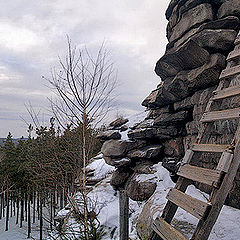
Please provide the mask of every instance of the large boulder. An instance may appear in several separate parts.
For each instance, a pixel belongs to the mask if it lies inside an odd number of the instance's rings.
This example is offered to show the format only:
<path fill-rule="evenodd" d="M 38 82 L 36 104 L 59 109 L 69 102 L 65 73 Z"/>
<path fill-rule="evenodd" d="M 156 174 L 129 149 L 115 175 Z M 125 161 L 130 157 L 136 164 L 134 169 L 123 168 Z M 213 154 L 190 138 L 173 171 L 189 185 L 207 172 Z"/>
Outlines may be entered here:
<path fill-rule="evenodd" d="M 120 158 L 113 158 L 104 156 L 104 159 L 106 163 L 112 166 L 114 166 L 118 168 L 121 167 L 125 167 L 130 165 L 131 163 L 131 159 L 127 158 L 128 157 Z"/>
<path fill-rule="evenodd" d="M 167 140 L 167 141 L 163 143 L 164 148 L 164 152 L 165 156 L 176 157 L 180 158 L 184 156 L 184 152 L 183 139 L 181 138 L 177 138 L 175 139 Z"/>
<path fill-rule="evenodd" d="M 132 130 L 128 132 L 128 137 L 131 139 L 141 139 L 152 140 L 156 139 L 160 140 L 169 139 L 178 135 L 179 131 L 178 127 L 174 125 L 170 125 L 166 124 L 168 125 L 163 125 L 159 126 L 156 128 L 148 128 Z"/>
<path fill-rule="evenodd" d="M 148 146 L 140 149 L 136 149 L 131 151 L 127 154 L 128 157 L 132 159 L 150 159 L 148 160 L 158 159 L 156 158 L 160 159 L 162 152 L 162 145 L 151 145 L 153 146 Z"/>
<path fill-rule="evenodd" d="M 132 175 L 128 180 L 125 187 L 127 192 L 127 194 L 132 200 L 137 201 L 142 201 L 146 200 L 150 198 L 154 192 L 157 186 L 157 179 L 155 175 L 151 174 L 140 174 L 136 173 Z"/>
<path fill-rule="evenodd" d="M 117 169 L 112 175 L 112 177 L 110 183 L 114 188 L 118 188 L 123 186 L 129 177 L 131 173 L 125 168 L 119 168 L 121 169 Z"/>
<path fill-rule="evenodd" d="M 160 76 L 162 80 L 164 80 L 169 77 L 175 76 L 179 71 L 193 69 L 201 66 L 206 63 L 209 59 L 210 56 L 208 52 L 202 48 L 195 42 L 190 40 L 185 44 L 182 46 L 177 50 L 173 52 L 165 54 L 157 63 L 155 69 L 156 74 Z"/>
<path fill-rule="evenodd" d="M 170 114 L 172 113 L 166 113 L 161 115 L 154 120 L 154 125 L 164 125 L 173 124 L 185 121 L 188 117 L 189 115 L 188 111 L 179 111 L 181 112 L 174 113 Z"/>
<path fill-rule="evenodd" d="M 228 51 L 234 46 L 234 42 L 237 35 L 237 32 L 234 30 L 220 29 L 216 30 L 206 29 L 197 34 L 192 38 L 198 45 L 206 49 L 211 52 L 224 52 Z"/>
<path fill-rule="evenodd" d="M 132 141 L 114 140 L 110 140 L 103 143 L 105 144 L 102 145 L 101 152 L 103 153 L 104 157 L 117 158 L 125 157 L 127 153 L 128 152 L 134 149 L 139 147 L 144 146 L 145 143 L 142 141 Z"/>
<path fill-rule="evenodd" d="M 151 92 L 149 96 L 148 96 L 143 100 L 142 105 L 150 109 L 156 109 L 178 101 L 182 99 L 180 97 L 175 94 L 178 92 L 172 92 L 168 91 L 166 85 L 172 81 L 172 78 L 168 78 L 170 79 L 165 80 L 164 84 L 163 81 L 160 86 L 156 89 Z"/>
<path fill-rule="evenodd" d="M 227 0 L 229 1 L 225 1 L 221 6 L 218 11 L 218 18 L 223 18 L 223 17 L 231 15 L 232 16 L 238 16 L 236 17 L 240 18 L 240 7 L 239 0 Z"/>
<path fill-rule="evenodd" d="M 175 78 L 166 80 L 159 89 L 155 90 L 154 94 L 150 94 L 143 102 L 142 105 L 149 107 L 149 108 L 160 107 L 167 105 L 171 103 L 177 102 L 191 95 L 198 90 L 199 90 L 216 85 L 219 81 L 219 76 L 221 71 L 225 66 L 225 57 L 221 54 L 212 54 L 209 62 L 198 68 L 188 71 L 182 71 L 177 74 Z"/>
<path fill-rule="evenodd" d="M 97 136 L 97 138 L 101 140 L 102 141 L 104 141 L 112 139 L 119 139 L 121 138 L 121 134 L 117 131 L 111 130 L 107 130 L 109 131 L 100 132 Z"/>
<path fill-rule="evenodd" d="M 130 120 L 126 119 L 125 119 L 121 117 L 119 118 L 118 118 L 109 124 L 109 126 L 113 128 L 117 128 L 125 124 Z"/>
<path fill-rule="evenodd" d="M 185 34 L 178 40 L 175 42 L 169 43 L 167 46 L 167 52 L 171 52 L 174 51 L 182 45 L 188 40 L 191 39 L 197 34 L 206 29 L 217 30 L 223 29 L 230 30 L 238 30 L 239 28 L 239 20 L 237 17 L 233 16 L 228 16 L 228 17 L 205 23 L 202 24 L 198 27 L 192 29 Z"/>
<path fill-rule="evenodd" d="M 173 28 L 172 32 L 168 34 L 169 43 L 177 40 L 181 37 L 188 31 L 192 28 L 198 26 L 202 23 L 213 20 L 213 13 L 212 6 L 209 4 L 200 4 L 193 8 L 183 14 L 181 19 L 177 25 Z"/>

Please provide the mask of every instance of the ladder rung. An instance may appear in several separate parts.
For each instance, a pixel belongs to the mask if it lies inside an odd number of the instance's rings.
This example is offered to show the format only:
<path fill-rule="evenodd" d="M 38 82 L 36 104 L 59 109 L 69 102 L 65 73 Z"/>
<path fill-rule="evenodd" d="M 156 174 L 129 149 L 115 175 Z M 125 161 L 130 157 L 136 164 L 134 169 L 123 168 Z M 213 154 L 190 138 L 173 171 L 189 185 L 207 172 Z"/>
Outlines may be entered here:
<path fill-rule="evenodd" d="M 240 115 L 240 108 L 233 108 L 235 109 L 231 109 L 219 111 L 215 111 L 204 113 L 200 121 L 203 122 L 210 122 L 220 120 L 224 120 L 238 118 Z"/>
<path fill-rule="evenodd" d="M 233 67 L 223 70 L 220 76 L 220 79 L 225 79 L 223 78 L 231 77 L 235 75 L 240 73 L 240 65 L 236 65 L 238 66 Z"/>
<path fill-rule="evenodd" d="M 166 198 L 175 204 L 191 214 L 197 218 L 200 219 L 205 216 L 205 215 L 211 206 L 211 205 L 205 202 L 203 202 L 184 193 L 174 188 L 172 190 L 171 188 Z"/>
<path fill-rule="evenodd" d="M 226 145 L 210 144 L 195 144 L 192 146 L 192 150 L 198 152 L 196 151 L 201 152 L 213 152 L 218 153 L 223 152 L 229 149 L 230 149 L 234 148 L 230 145 Z"/>
<path fill-rule="evenodd" d="M 232 97 L 238 95 L 240 95 L 240 86 L 235 86 L 227 88 L 217 91 L 214 92 L 214 97 L 213 95 L 212 100 L 216 100 L 223 99 L 228 97 Z"/>
<path fill-rule="evenodd" d="M 179 168 L 177 175 L 184 177 L 191 180 L 206 184 L 210 186 L 219 187 L 220 184 L 222 179 L 222 173 L 221 171 L 208 169 L 194 166 L 187 164 L 184 165 Z"/>
<path fill-rule="evenodd" d="M 227 60 L 231 60 L 235 58 L 240 57 L 240 49 L 235 49 L 237 50 L 234 50 L 228 55 Z"/>
<path fill-rule="evenodd" d="M 164 240 L 188 240 L 183 235 L 169 224 L 163 219 L 160 217 L 153 221 L 152 225 L 152 229 Z"/>

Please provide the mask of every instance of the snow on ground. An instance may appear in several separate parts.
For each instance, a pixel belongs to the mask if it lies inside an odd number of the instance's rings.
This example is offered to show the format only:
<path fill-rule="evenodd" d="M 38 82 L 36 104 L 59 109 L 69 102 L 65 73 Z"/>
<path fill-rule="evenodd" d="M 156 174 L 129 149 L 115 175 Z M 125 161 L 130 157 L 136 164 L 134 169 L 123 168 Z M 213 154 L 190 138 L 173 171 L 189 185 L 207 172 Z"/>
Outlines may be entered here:
<path fill-rule="evenodd" d="M 102 158 L 102 155 L 98 155 L 88 167 L 90 169 L 94 170 L 93 179 L 103 179 L 93 189 L 89 194 L 89 196 L 92 200 L 93 203 L 97 203 L 96 210 L 99 210 L 98 218 L 107 233 L 107 235 L 102 239 L 107 240 L 119 240 L 119 203 L 118 194 L 110 185 L 111 174 L 114 170 L 114 167 L 107 165 Z M 240 210 L 235 209 L 228 206 L 224 206 L 219 218 L 213 229 L 209 239 L 212 240 L 239 240 L 240 232 Z M 169 172 L 164 168 L 160 162 L 152 167 L 156 170 L 156 172 L 147 176 L 143 174 L 138 177 L 139 182 L 147 180 L 153 181 L 157 181 L 156 195 L 153 202 L 154 206 L 159 206 L 159 211 L 154 216 L 155 219 L 162 211 L 166 202 L 166 196 L 170 188 L 174 187 L 174 184 L 169 176 Z M 174 220 L 174 225 L 182 230 L 189 238 L 197 223 L 197 219 L 187 213 L 183 210 L 179 209 Z M 5 233 L 3 220 L 0 221 L 0 240 L 21 240 L 26 239 L 26 223 L 24 223 L 24 229 L 19 228 L 14 224 L 15 218 L 11 218 L 10 223 L 10 231 Z M 143 209 L 145 202 L 137 202 L 130 200 L 129 204 L 130 206 L 130 238 L 133 240 L 138 240 L 138 238 L 135 227 L 137 219 Z M 188 186 L 187 193 L 196 198 L 206 202 L 208 198 L 208 195 L 200 191 L 193 186 Z M 73 218 L 69 218 L 68 226 L 72 226 L 69 230 L 73 229 L 77 232 L 78 225 Z M 62 209 L 58 214 L 64 216 L 68 214 L 69 210 Z M 32 236 L 37 236 L 35 231 Z M 77 193 L 76 199 L 80 197 Z"/>
<path fill-rule="evenodd" d="M 117 240 L 119 239 L 119 205 L 118 193 L 114 191 L 110 184 L 111 175 L 108 174 L 112 172 L 113 168 L 105 163 L 99 159 L 92 163 L 91 167 L 96 167 L 97 176 L 100 171 L 99 169 L 103 169 L 107 177 L 96 185 L 89 195 L 92 199 L 98 203 L 98 208 L 100 211 L 98 218 L 102 225 L 104 225 L 106 230 L 108 231 L 108 235 L 104 237 L 104 240 L 108 240 L 112 239 Z M 239 240 L 240 232 L 240 210 L 235 209 L 228 206 L 224 206 L 219 218 L 213 229 L 209 239 L 212 240 Z M 154 205 L 159 206 L 159 211 L 154 215 L 155 219 L 162 211 L 166 202 L 166 196 L 170 188 L 174 187 L 174 184 L 169 176 L 169 172 L 164 168 L 160 162 L 152 167 L 157 171 L 153 174 L 143 174 L 139 176 L 139 181 L 143 181 L 147 179 L 151 181 L 154 179 L 157 181 L 157 187 L 156 191 L 158 194 L 154 200 Z M 186 235 L 190 237 L 198 221 L 197 219 L 183 210 L 179 209 L 174 220 L 174 224 L 183 231 Z M 135 226 L 138 217 L 144 206 L 145 202 L 137 202 L 130 200 L 130 219 L 129 217 L 130 225 L 130 238 L 133 240 L 139 239 L 137 235 Z M 188 188 L 186 193 L 190 194 L 193 197 L 206 202 L 208 198 L 207 194 L 203 193 L 191 185 Z"/>
<path fill-rule="evenodd" d="M 25 221 L 23 221 L 23 227 L 19 229 L 19 225 L 20 224 L 16 225 L 16 218 L 17 217 L 13 216 L 9 218 L 9 231 L 5 231 L 5 223 L 6 219 L 4 218 L 3 217 L 0 221 L 0 240 L 19 240 L 30 239 L 28 238 L 27 237 L 27 222 Z M 37 219 L 36 218 L 36 223 L 32 225 L 31 239 L 35 239 L 35 240 L 39 239 L 39 223 Z M 44 239 L 48 238 L 47 237 L 47 231 L 44 232 Z M 44 229 L 47 230 L 47 226 L 44 226 Z M 46 216 L 47 213 L 43 214 Z"/>

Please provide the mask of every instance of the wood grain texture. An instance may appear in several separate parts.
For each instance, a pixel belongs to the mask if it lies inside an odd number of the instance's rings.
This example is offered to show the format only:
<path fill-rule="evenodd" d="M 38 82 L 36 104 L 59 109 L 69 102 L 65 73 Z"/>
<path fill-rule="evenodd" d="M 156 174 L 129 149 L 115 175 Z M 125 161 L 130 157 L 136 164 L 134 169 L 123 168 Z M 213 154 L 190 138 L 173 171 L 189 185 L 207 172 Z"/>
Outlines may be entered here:
<path fill-rule="evenodd" d="M 235 96 L 240 95 L 240 86 L 235 86 L 227 88 L 226 88 L 222 90 L 219 91 L 215 91 L 214 94 L 213 98 L 211 99 L 216 100 L 217 100 L 226 98 Z"/>
<path fill-rule="evenodd" d="M 210 186 L 218 187 L 220 185 L 221 179 L 221 175 L 222 177 L 221 171 L 208 169 L 194 166 L 189 165 L 191 164 L 187 164 L 180 167 L 177 173 L 180 176 L 195 181 L 206 184 Z"/>
<path fill-rule="evenodd" d="M 184 193 L 178 190 L 173 188 L 172 190 L 171 188 L 167 196 L 167 199 L 174 203 L 179 207 L 180 207 L 192 215 L 199 219 L 200 219 L 205 216 L 206 212 L 207 213 L 211 206 L 209 203 L 203 202 Z"/>
<path fill-rule="evenodd" d="M 233 108 L 235 109 L 231 109 L 219 111 L 211 111 L 213 112 L 204 113 L 200 121 L 203 122 L 210 122 L 219 120 L 223 120 L 230 119 L 239 118 L 240 114 L 240 108 Z"/>
<path fill-rule="evenodd" d="M 232 146 L 231 145 L 227 145 L 211 144 L 195 144 L 192 146 L 192 150 L 194 151 L 203 152 L 211 152 L 220 153 L 232 148 Z"/>
<path fill-rule="evenodd" d="M 228 172 L 225 176 L 221 185 L 220 189 L 213 192 L 212 199 L 211 198 L 212 207 L 207 218 L 205 219 L 200 220 L 194 233 L 191 239 L 198 240 L 207 240 L 215 223 L 220 213 L 226 199 L 232 187 L 234 179 L 237 173 L 238 169 L 240 165 L 240 143 L 238 143 L 235 150 L 233 159 L 230 165 L 229 171 Z"/>
<path fill-rule="evenodd" d="M 153 230 L 164 240 L 187 240 L 182 234 L 165 221 L 161 218 L 158 218 L 153 222 L 152 226 Z"/>
<path fill-rule="evenodd" d="M 240 73 L 240 65 L 236 65 L 238 66 L 233 67 L 223 70 L 220 76 L 221 81 L 223 79 L 232 77 Z"/>

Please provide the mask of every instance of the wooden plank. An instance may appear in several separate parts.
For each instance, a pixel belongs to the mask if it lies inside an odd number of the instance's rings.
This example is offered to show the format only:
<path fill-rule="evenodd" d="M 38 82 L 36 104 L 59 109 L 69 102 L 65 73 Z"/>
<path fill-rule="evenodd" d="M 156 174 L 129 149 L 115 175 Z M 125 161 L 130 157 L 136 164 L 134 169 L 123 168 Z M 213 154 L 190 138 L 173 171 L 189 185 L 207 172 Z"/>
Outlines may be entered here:
<path fill-rule="evenodd" d="M 194 151 L 203 152 L 213 152 L 218 153 L 223 152 L 229 149 L 232 149 L 232 146 L 231 145 L 227 145 L 211 144 L 195 144 L 192 146 L 192 150 Z"/>
<path fill-rule="evenodd" d="M 236 150 L 235 150 L 233 159 L 230 165 L 229 171 L 228 172 L 225 176 L 219 190 L 215 191 L 211 199 L 212 207 L 209 213 L 208 218 L 200 220 L 194 233 L 192 237 L 192 239 L 197 240 L 207 240 L 216 221 L 220 213 L 226 199 L 231 189 L 240 164 L 240 142 L 237 143 Z"/>
<path fill-rule="evenodd" d="M 200 219 L 205 216 L 211 206 L 212 205 L 201 201 L 173 188 L 172 190 L 171 188 L 166 198 L 175 204 L 179 207 L 180 207 L 197 218 Z"/>
<path fill-rule="evenodd" d="M 195 181 L 206 184 L 210 186 L 219 187 L 219 186 L 221 182 L 221 175 L 222 177 L 221 171 L 208 169 L 204 168 L 197 167 L 195 166 L 191 166 L 190 164 L 186 164 L 182 166 L 181 166 L 178 171 L 177 174 L 182 177 Z"/>
<path fill-rule="evenodd" d="M 216 170 L 222 171 L 226 173 L 228 172 L 231 162 L 233 158 L 233 153 L 231 152 L 223 152 L 220 159 L 217 167 Z"/>
<path fill-rule="evenodd" d="M 220 120 L 224 120 L 238 118 L 240 115 L 240 108 L 233 108 L 235 109 L 231 109 L 219 111 L 211 111 L 213 112 L 204 113 L 200 121 L 204 123 L 205 122 L 210 122 Z"/>
<path fill-rule="evenodd" d="M 152 228 L 163 240 L 188 240 L 183 235 L 169 224 L 160 217 L 153 221 Z"/>
<path fill-rule="evenodd" d="M 220 76 L 220 79 L 223 79 L 235 76 L 235 75 L 240 74 L 240 65 L 236 65 L 238 66 L 233 67 L 223 70 Z"/>
<path fill-rule="evenodd" d="M 226 88 L 222 90 L 219 91 L 215 91 L 214 94 L 213 98 L 211 99 L 216 100 L 217 100 L 226 98 L 235 96 L 240 95 L 240 86 L 235 86 L 227 88 Z"/>
<path fill-rule="evenodd" d="M 236 48 L 238 49 L 235 49 L 231 52 L 230 53 L 227 58 L 227 60 L 233 60 L 235 58 L 240 57 L 240 49 Z"/>

